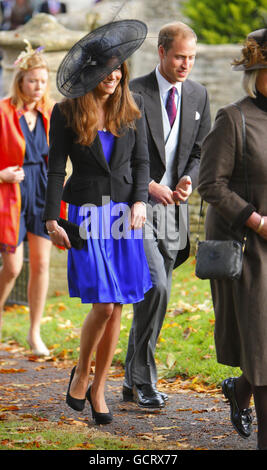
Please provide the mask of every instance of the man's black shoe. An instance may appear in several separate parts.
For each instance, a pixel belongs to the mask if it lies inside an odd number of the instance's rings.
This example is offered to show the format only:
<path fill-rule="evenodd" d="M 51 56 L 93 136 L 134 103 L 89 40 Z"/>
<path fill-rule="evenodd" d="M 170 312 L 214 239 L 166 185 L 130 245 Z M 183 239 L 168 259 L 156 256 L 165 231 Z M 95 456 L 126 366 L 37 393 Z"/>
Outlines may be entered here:
<path fill-rule="evenodd" d="M 123 396 L 123 401 L 126 402 L 134 402 L 133 389 L 124 385 L 123 386 L 122 392 Z M 155 393 L 160 395 L 160 397 L 165 401 L 163 402 L 167 402 L 169 398 L 168 395 L 162 392 L 157 390 L 155 386 L 154 387 L 152 386 Z M 140 386 L 139 387 L 140 389 Z"/>
<path fill-rule="evenodd" d="M 237 402 L 235 387 L 235 383 L 237 379 L 234 377 L 230 378 L 226 379 L 222 382 L 222 390 L 226 398 L 229 402 L 231 411 L 230 413 L 231 421 L 234 427 L 241 437 L 247 438 L 251 435 L 252 429 L 252 408 L 240 409 Z"/>
<path fill-rule="evenodd" d="M 162 408 L 165 406 L 165 402 L 159 393 L 155 391 L 151 384 L 145 384 L 143 385 L 134 385 L 133 388 L 133 396 L 134 400 L 140 407 L 147 408 Z"/>
<path fill-rule="evenodd" d="M 165 402 L 166 402 L 170 399 L 169 398 L 167 394 L 157 390 L 157 389 L 154 390 L 158 393 L 159 393 L 164 401 Z"/>

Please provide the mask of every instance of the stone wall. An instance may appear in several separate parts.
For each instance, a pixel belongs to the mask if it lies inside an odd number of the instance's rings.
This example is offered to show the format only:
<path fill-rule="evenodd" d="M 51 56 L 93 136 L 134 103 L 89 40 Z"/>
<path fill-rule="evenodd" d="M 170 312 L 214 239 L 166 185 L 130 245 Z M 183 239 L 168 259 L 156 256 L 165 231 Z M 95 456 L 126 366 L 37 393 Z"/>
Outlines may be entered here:
<path fill-rule="evenodd" d="M 56 85 L 56 75 L 58 67 L 66 53 L 72 46 L 76 42 L 84 35 L 84 31 L 75 31 L 67 29 L 56 20 L 53 16 L 42 13 L 36 15 L 24 25 L 12 31 L 0 31 L 0 46 L 3 57 L 1 63 L 2 70 L 1 83 L 1 96 L 8 94 L 14 71 L 14 62 L 21 51 L 25 49 L 24 39 L 29 40 L 34 49 L 41 45 L 45 48 L 45 55 L 50 71 L 51 88 L 52 96 L 55 100 L 59 100 L 61 96 L 57 90 Z"/>

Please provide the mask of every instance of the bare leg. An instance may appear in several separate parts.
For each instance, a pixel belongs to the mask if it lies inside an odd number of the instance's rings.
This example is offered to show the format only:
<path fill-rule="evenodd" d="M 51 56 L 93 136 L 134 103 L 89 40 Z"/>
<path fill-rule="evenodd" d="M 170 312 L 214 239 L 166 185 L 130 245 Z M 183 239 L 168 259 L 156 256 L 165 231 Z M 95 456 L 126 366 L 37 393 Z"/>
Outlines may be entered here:
<path fill-rule="evenodd" d="M 51 247 L 52 246 L 50 241 L 42 237 L 29 233 L 28 232 L 29 250 L 29 257 L 30 273 L 28 287 L 28 298 L 30 313 L 30 327 L 28 335 L 28 341 L 32 349 L 41 354 L 48 354 L 49 352 L 42 341 L 40 335 L 40 325 L 45 305 L 49 282 L 49 266 Z"/>
<path fill-rule="evenodd" d="M 16 280 L 21 270 L 23 263 L 23 243 L 21 243 L 16 249 L 15 253 L 2 253 L 2 260 L 3 264 L 0 270 L 0 339 L 1 341 L 2 318 L 3 311 L 5 303 L 8 297 L 14 286 Z"/>
<path fill-rule="evenodd" d="M 93 307 L 87 316 L 82 327 L 80 342 L 80 354 L 73 379 L 71 385 L 70 394 L 73 398 L 84 399 L 88 386 L 91 363 L 93 354 L 97 347 L 105 331 L 106 325 L 112 316 L 114 308 L 114 303 L 106 303 L 100 304 L 93 304 Z"/>
<path fill-rule="evenodd" d="M 91 397 L 95 411 L 102 413 L 106 413 L 109 411 L 106 404 L 104 395 L 105 389 L 105 384 L 108 372 L 111 365 L 120 332 L 122 305 L 116 303 L 112 315 L 107 324 L 104 333 L 97 347 L 96 356 L 95 375 L 91 390 Z"/>

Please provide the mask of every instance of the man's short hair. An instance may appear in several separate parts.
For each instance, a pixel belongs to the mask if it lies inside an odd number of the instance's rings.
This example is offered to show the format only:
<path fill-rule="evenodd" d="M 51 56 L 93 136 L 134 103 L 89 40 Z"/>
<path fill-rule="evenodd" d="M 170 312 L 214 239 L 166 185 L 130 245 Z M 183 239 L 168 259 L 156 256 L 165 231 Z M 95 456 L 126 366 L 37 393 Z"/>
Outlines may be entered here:
<path fill-rule="evenodd" d="M 195 32 L 187 25 L 181 22 L 173 22 L 167 24 L 162 27 L 159 33 L 158 38 L 158 47 L 161 45 L 164 49 L 166 53 L 171 47 L 174 39 L 176 36 L 183 38 L 193 37 L 197 43 L 197 36 Z"/>

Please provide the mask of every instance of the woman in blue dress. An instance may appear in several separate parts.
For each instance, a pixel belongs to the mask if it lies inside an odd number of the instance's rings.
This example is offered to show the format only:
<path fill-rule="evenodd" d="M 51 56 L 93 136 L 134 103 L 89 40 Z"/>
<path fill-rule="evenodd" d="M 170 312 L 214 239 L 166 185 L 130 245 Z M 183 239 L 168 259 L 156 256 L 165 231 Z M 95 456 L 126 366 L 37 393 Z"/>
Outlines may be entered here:
<path fill-rule="evenodd" d="M 142 227 L 145 222 L 148 184 L 148 155 L 144 122 L 142 114 L 142 99 L 138 96 L 132 97 L 128 87 L 128 73 L 125 59 L 141 45 L 146 35 L 146 25 L 136 20 L 124 20 L 96 29 L 79 42 L 79 55 L 75 45 L 67 55 L 59 69 L 57 82 L 59 89 L 67 98 L 55 106 L 51 118 L 48 182 L 45 213 L 46 226 L 53 242 L 69 249 L 68 262 L 68 279 L 70 296 L 80 297 L 83 302 L 93 305 L 83 324 L 80 342 L 80 356 L 76 367 L 72 369 L 66 400 L 69 406 L 78 411 L 83 410 L 87 398 L 91 406 L 94 421 L 98 424 L 106 424 L 112 421 L 112 415 L 107 406 L 104 393 L 106 377 L 112 361 L 120 330 L 120 321 L 123 304 L 138 302 L 144 298 L 144 293 L 152 287 L 148 266 L 143 248 Z M 69 204 L 68 219 L 80 226 L 80 234 L 86 241 L 81 250 L 72 247 L 66 232 L 57 222 L 61 197 Z M 71 176 L 63 188 L 67 155 L 71 159 L 73 171 Z M 96 351 L 94 380 L 88 389 L 92 357 Z"/>

